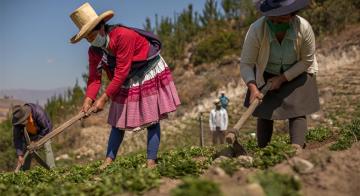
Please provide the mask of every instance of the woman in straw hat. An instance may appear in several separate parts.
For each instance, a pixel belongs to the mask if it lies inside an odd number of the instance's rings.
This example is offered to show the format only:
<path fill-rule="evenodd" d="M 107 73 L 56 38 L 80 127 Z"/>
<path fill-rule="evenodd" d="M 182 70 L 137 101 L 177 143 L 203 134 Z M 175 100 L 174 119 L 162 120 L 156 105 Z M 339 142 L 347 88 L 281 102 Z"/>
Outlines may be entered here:
<path fill-rule="evenodd" d="M 118 25 L 113 27 L 104 23 L 114 16 L 113 11 L 106 11 L 98 16 L 89 3 L 85 3 L 73 12 L 70 16 L 80 31 L 70 39 L 71 43 L 76 43 L 84 37 L 91 45 L 88 52 L 89 56 L 89 76 L 87 84 L 86 95 L 82 108 L 85 113 L 92 107 L 95 111 L 99 111 L 103 109 L 106 102 L 111 99 L 111 104 L 108 118 L 108 122 L 112 127 L 108 143 L 106 158 L 101 168 L 103 168 L 109 165 L 115 159 L 120 145 L 124 136 L 125 130 L 139 128 L 147 127 L 148 131 L 147 164 L 148 167 L 154 167 L 160 142 L 160 120 L 166 118 L 168 113 L 175 111 L 180 102 L 170 71 L 166 63 L 159 53 L 160 52 L 161 44 L 153 34 L 141 30 Z M 102 70 L 105 71 L 110 81 L 102 95 L 98 98 L 96 98 L 101 85 L 101 80 Z"/>
<path fill-rule="evenodd" d="M 257 138 L 259 147 L 264 147 L 270 142 L 273 130 L 273 120 L 282 120 L 289 119 L 289 130 L 291 143 L 299 153 L 305 145 L 305 134 L 307 130 L 307 124 L 306 115 L 310 114 L 319 110 L 318 94 L 315 75 L 318 69 L 315 57 L 315 39 L 313 31 L 310 24 L 303 18 L 295 14 L 300 10 L 304 8 L 309 4 L 309 0 L 263 0 L 255 2 L 257 9 L 263 16 L 253 23 L 250 27 L 245 38 L 240 63 L 241 75 L 248 87 L 248 91 L 244 105 L 247 106 L 255 99 L 262 99 L 261 103 L 252 114 L 258 118 L 257 123 Z M 271 90 L 263 97 L 259 90 L 267 82 L 271 82 Z"/>

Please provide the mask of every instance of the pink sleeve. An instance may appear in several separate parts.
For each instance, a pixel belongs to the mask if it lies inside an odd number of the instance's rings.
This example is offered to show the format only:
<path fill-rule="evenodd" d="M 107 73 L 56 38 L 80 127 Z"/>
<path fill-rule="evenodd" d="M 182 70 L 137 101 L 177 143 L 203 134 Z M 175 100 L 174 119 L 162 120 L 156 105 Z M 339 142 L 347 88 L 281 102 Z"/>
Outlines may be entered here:
<path fill-rule="evenodd" d="M 100 68 L 99 71 L 97 68 L 101 60 L 102 56 L 97 53 L 90 47 L 88 52 L 89 58 L 89 74 L 87 83 L 86 96 L 92 99 L 93 100 L 95 100 L 99 90 L 101 86 L 101 77 L 102 73 Z"/>
<path fill-rule="evenodd" d="M 126 31 L 117 36 L 117 40 L 115 41 L 116 47 L 114 53 L 115 51 L 116 61 L 116 66 L 114 71 L 114 75 L 105 92 L 108 96 L 112 98 L 113 97 L 118 93 L 123 83 L 127 77 L 129 73 L 131 67 L 132 61 L 134 54 L 135 48 L 136 34 L 130 31 Z"/>

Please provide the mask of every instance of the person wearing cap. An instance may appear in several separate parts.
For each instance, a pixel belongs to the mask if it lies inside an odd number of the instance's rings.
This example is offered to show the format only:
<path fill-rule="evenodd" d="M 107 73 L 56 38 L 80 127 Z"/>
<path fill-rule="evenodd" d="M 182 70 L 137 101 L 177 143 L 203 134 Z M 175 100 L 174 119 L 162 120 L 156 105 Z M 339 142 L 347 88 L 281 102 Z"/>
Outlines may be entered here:
<path fill-rule="evenodd" d="M 247 85 L 248 89 L 244 104 L 247 108 L 255 99 L 263 100 L 256 109 L 253 114 L 257 119 L 257 138 L 259 147 L 264 147 L 270 142 L 273 130 L 273 120 L 289 120 L 289 134 L 292 145 L 299 153 L 305 145 L 305 134 L 307 130 L 307 124 L 306 115 L 316 112 L 320 109 L 319 99 L 315 75 L 318 70 L 318 66 L 315 55 L 315 37 L 311 26 L 307 20 L 297 15 L 298 11 L 308 6 L 310 0 L 263 0 L 255 2 L 256 8 L 263 16 L 251 24 L 246 36 L 241 54 L 240 65 L 241 74 L 242 78 Z M 261 94 L 260 90 L 268 81 L 272 84 L 269 92 L 265 96 Z"/>
<path fill-rule="evenodd" d="M 217 99 L 213 101 L 215 108 L 211 110 L 209 117 L 209 122 L 210 130 L 212 133 L 212 140 L 214 145 L 219 144 L 224 144 L 225 136 L 225 131 L 227 130 L 228 124 L 228 115 L 226 110 L 222 107 L 219 99 Z"/>
<path fill-rule="evenodd" d="M 122 25 L 109 25 L 105 23 L 113 17 L 114 12 L 110 10 L 98 15 L 89 3 L 85 3 L 73 12 L 70 17 L 75 24 L 79 29 L 79 32 L 71 38 L 70 42 L 74 44 L 85 38 L 91 45 L 88 50 L 89 66 L 89 74 L 86 91 L 86 96 L 83 103 L 82 110 L 86 113 L 91 107 L 95 112 L 103 110 L 105 103 L 111 100 L 111 105 L 109 110 L 108 121 L 112 128 L 109 138 L 106 158 L 101 168 L 107 167 L 115 159 L 126 130 L 147 127 L 148 132 L 147 153 L 147 166 L 152 167 L 156 166 L 157 155 L 160 141 L 160 120 L 166 118 L 168 113 L 175 111 L 180 104 L 180 101 L 168 66 L 160 54 L 161 42 L 152 34 L 138 29 L 126 27 Z M 98 98 L 97 95 L 101 86 L 101 77 L 104 70 L 110 81 L 105 90 Z"/>
<path fill-rule="evenodd" d="M 225 91 L 221 91 L 220 94 L 219 98 L 221 105 L 221 107 L 225 109 L 226 111 L 227 109 L 227 107 L 230 101 L 228 97 L 226 96 L 225 95 Z"/>
<path fill-rule="evenodd" d="M 50 120 L 48 116 L 41 106 L 31 103 L 27 103 L 23 105 L 15 105 L 12 109 L 13 140 L 16 151 L 18 158 L 18 167 L 22 167 L 22 170 L 26 170 L 30 169 L 32 157 L 30 153 L 27 157 L 24 161 L 24 156 L 26 149 L 26 142 L 25 135 L 24 131 L 27 131 L 31 141 L 36 141 L 40 139 L 50 132 L 52 131 L 52 125 Z M 50 168 L 54 168 L 55 166 L 54 158 L 50 139 L 44 145 L 46 157 L 46 161 Z"/>

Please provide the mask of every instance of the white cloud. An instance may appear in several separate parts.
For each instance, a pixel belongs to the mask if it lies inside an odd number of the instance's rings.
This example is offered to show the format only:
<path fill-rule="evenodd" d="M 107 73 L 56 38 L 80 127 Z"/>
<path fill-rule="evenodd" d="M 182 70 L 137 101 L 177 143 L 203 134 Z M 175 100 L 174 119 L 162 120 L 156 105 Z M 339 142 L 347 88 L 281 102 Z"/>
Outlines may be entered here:
<path fill-rule="evenodd" d="M 50 59 L 47 59 L 47 63 L 50 64 L 54 63 L 55 61 L 56 60 L 52 58 L 48 58 Z"/>

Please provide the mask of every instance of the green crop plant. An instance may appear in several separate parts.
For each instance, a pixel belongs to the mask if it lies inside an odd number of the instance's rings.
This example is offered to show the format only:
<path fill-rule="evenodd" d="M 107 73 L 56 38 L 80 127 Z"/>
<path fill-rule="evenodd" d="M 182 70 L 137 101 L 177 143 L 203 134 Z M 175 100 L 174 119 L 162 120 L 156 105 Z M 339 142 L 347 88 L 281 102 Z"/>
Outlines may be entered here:
<path fill-rule="evenodd" d="M 306 139 L 309 141 L 315 141 L 320 142 L 324 141 L 329 138 L 333 135 L 330 129 L 323 127 L 319 127 L 311 129 L 310 129 L 306 135 Z"/>
<path fill-rule="evenodd" d="M 207 180 L 204 180 L 196 178 L 186 178 L 182 181 L 184 182 L 171 191 L 171 196 L 218 196 L 222 196 L 223 195 L 220 190 L 219 186 L 215 183 Z"/>
<path fill-rule="evenodd" d="M 232 176 L 240 167 L 240 166 L 239 162 L 235 159 L 226 159 L 224 160 L 219 163 L 219 167 L 221 167 L 228 175 Z"/>
<path fill-rule="evenodd" d="M 248 140 L 247 141 L 244 145 L 245 149 L 247 150 L 248 154 L 254 158 L 254 161 L 253 166 L 262 169 L 270 167 L 285 160 L 287 157 L 291 157 L 295 155 L 295 151 L 291 146 L 288 137 L 285 135 L 274 135 L 271 142 L 264 148 L 261 148 L 257 147 L 256 139 L 252 138 Z"/>
<path fill-rule="evenodd" d="M 338 139 L 335 143 L 330 146 L 330 150 L 338 151 L 339 150 L 343 150 L 347 149 L 351 147 L 353 143 L 357 142 L 360 138 L 360 119 L 355 119 L 349 124 L 342 128 L 339 135 L 340 135 Z"/>
<path fill-rule="evenodd" d="M 253 183 L 257 183 L 260 184 L 267 196 L 271 196 L 286 195 L 296 196 L 300 195 L 299 190 L 301 189 L 301 185 L 299 181 L 300 180 L 298 180 L 292 176 L 277 173 L 269 171 L 264 171 L 266 172 L 260 172 L 254 175 L 248 177 L 249 182 Z"/>
<path fill-rule="evenodd" d="M 192 148 L 187 148 L 180 150 L 171 150 L 165 153 L 159 158 L 158 163 L 159 163 L 157 168 L 162 176 L 172 177 L 173 178 L 180 177 L 188 175 L 194 175 L 196 176 L 202 173 L 202 171 L 210 165 L 212 158 L 215 153 L 215 148 L 210 147 L 208 148 L 190 147 Z M 205 161 L 200 162 L 193 159 L 197 157 L 204 157 Z"/>

